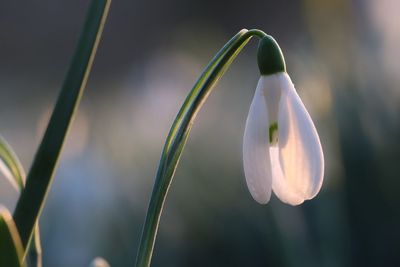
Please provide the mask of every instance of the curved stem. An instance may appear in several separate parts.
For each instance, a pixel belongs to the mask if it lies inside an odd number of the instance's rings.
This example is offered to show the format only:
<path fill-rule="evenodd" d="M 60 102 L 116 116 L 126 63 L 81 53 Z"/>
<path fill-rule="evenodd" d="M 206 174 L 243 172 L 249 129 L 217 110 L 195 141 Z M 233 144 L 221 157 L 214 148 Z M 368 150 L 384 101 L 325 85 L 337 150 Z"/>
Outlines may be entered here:
<path fill-rule="evenodd" d="M 185 100 L 172 126 L 166 141 L 161 157 L 145 221 L 139 246 L 138 254 L 136 260 L 136 267 L 145 267 L 150 266 L 152 254 L 157 233 L 159 223 L 164 203 L 178 163 L 192 126 L 194 120 L 198 112 L 217 82 L 221 77 L 241 50 L 254 35 L 260 38 L 266 37 L 265 33 L 256 29 L 251 30 L 242 30 L 233 37 L 216 55 L 209 63 L 202 73 Z"/>

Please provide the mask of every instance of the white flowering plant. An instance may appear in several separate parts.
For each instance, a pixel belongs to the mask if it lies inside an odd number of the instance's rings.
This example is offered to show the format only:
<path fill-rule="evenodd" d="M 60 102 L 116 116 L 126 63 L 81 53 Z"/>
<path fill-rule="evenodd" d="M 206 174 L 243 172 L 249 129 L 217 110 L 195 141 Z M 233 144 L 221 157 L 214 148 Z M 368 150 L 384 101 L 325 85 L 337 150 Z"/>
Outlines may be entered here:
<path fill-rule="evenodd" d="M 196 116 L 218 81 L 245 45 L 254 37 L 260 38 L 257 61 L 261 75 L 250 108 L 245 127 L 243 145 L 243 163 L 246 182 L 253 199 L 262 204 L 266 204 L 270 199 L 272 191 L 282 201 L 291 205 L 298 205 L 316 196 L 321 187 L 324 174 L 324 158 L 318 133 L 287 72 L 284 58 L 280 47 L 272 37 L 257 29 L 240 31 L 230 40 L 223 47 L 208 64 L 189 93 L 174 121 L 165 143 L 162 153 L 139 245 L 135 266 L 141 267 L 150 266 L 162 210 L 175 172 Z M 108 0 L 92 0 L 82 34 L 59 96 L 46 130 L 26 179 L 24 170 L 13 150 L 4 139 L 0 139 L 0 170 L 9 181 L 21 192 L 13 216 L 6 208 L 0 208 L 0 267 L 29 266 L 41 267 L 40 230 L 38 220 L 46 200 L 64 141 L 77 109 L 85 87 L 104 25 L 110 4 Z M 89 266 L 109 266 L 105 260 L 97 257 Z"/>
<path fill-rule="evenodd" d="M 293 205 L 297 205 L 308 199 L 313 198 L 321 188 L 324 170 L 324 158 L 319 138 L 315 127 L 308 113 L 298 95 L 287 73 L 284 58 L 280 47 L 272 37 L 257 29 L 248 30 L 244 29 L 234 36 L 216 55 L 204 70 L 185 100 L 172 126 L 164 146 L 143 230 L 135 266 L 150 266 L 152 254 L 160 218 L 165 200 L 181 155 L 195 118 L 197 114 L 217 82 L 227 69 L 238 54 L 251 38 L 255 36 L 261 39 L 258 50 L 258 63 L 261 75 L 250 109 L 245 128 L 243 147 L 243 158 L 246 181 L 251 194 L 256 201 L 263 204 L 268 203 L 272 190 L 283 202 Z"/>

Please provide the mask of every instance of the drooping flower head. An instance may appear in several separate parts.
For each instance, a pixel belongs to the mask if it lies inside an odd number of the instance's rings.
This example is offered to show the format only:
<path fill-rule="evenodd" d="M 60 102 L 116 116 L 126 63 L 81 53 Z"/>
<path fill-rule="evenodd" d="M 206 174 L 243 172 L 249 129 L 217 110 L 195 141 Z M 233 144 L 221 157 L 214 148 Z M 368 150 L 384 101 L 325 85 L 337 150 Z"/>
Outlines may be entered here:
<path fill-rule="evenodd" d="M 265 205 L 270 199 L 272 190 L 282 202 L 294 205 L 298 205 L 314 197 L 319 191 L 322 185 L 324 170 L 324 158 L 318 134 L 311 118 L 297 93 L 289 76 L 286 72 L 285 62 L 281 50 L 275 40 L 268 35 L 261 40 L 258 50 L 258 63 L 261 75 L 250 108 L 246 123 L 244 136 L 243 151 L 244 170 L 247 184 L 251 194 L 256 201 Z"/>

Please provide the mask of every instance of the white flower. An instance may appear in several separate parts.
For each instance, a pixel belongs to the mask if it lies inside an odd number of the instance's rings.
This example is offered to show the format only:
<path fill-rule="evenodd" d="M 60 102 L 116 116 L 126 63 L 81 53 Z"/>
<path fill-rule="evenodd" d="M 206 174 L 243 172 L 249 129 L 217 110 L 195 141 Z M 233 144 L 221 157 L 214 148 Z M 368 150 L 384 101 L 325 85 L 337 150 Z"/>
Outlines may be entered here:
<path fill-rule="evenodd" d="M 322 185 L 324 170 L 324 158 L 318 134 L 311 118 L 298 95 L 290 78 L 286 72 L 277 72 L 277 73 L 261 76 L 248 114 L 244 136 L 243 150 L 244 170 L 248 187 L 254 199 L 263 205 L 270 200 L 271 190 L 283 202 L 293 205 L 298 205 L 314 197 L 319 191 Z"/>
<path fill-rule="evenodd" d="M 89 267 L 110 267 L 110 266 L 106 260 L 100 257 L 96 257 L 90 264 Z"/>

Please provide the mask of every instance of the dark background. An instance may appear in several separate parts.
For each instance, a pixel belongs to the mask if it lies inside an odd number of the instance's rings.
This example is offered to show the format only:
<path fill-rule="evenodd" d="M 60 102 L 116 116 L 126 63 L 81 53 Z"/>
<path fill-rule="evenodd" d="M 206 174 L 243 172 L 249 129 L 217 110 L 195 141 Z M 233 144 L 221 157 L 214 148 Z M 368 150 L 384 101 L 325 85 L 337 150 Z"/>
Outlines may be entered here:
<path fill-rule="evenodd" d="M 274 197 L 268 205 L 262 206 L 253 201 L 245 185 L 242 167 L 241 150 L 245 119 L 259 75 L 256 63 L 257 40 L 253 39 L 234 62 L 198 116 L 167 200 L 154 253 L 153 266 L 400 266 L 400 185 L 399 146 L 400 68 L 398 46 L 400 42 L 400 2 L 395 0 L 269 1 L 213 1 L 209 0 L 133 1 L 114 0 L 83 101 L 69 136 L 41 221 L 45 266 L 87 266 L 95 256 L 103 256 L 113 266 L 132 266 L 162 146 L 170 126 L 185 96 L 206 64 L 225 42 L 242 28 L 258 28 L 274 36 L 281 46 L 286 58 L 288 71 L 317 127 L 325 154 L 326 170 L 323 188 L 316 198 L 298 207 L 287 206 Z M 79 35 L 89 1 L 76 0 L 10 1 L 0 0 L 0 132 L 14 148 L 28 170 L 61 85 Z M 0 179 L 0 202 L 13 210 L 18 195 L 4 179 Z"/>

